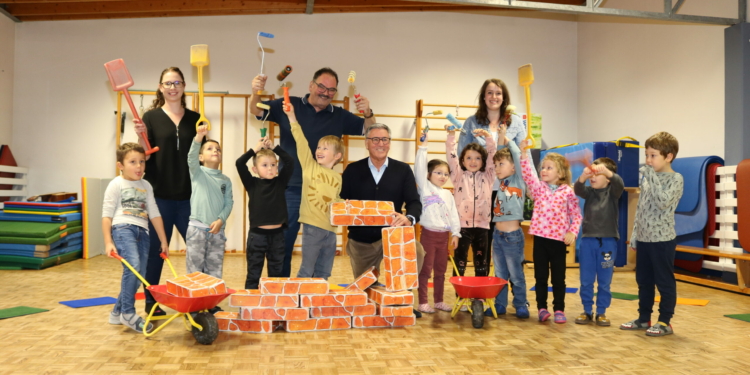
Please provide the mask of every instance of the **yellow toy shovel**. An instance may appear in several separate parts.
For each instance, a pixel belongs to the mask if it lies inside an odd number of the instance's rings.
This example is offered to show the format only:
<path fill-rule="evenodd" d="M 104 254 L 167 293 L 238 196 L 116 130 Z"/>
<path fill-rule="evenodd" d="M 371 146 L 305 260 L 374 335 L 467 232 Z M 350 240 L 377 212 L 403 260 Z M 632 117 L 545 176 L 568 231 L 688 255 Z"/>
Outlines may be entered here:
<path fill-rule="evenodd" d="M 531 64 L 527 64 L 520 67 L 518 71 L 519 77 L 519 85 L 523 86 L 525 90 L 526 103 L 527 119 L 527 135 L 525 139 L 528 140 L 527 149 L 533 147 L 535 142 L 532 136 L 531 129 L 531 123 L 532 113 L 530 107 L 530 86 L 534 80 L 533 72 Z"/>
<path fill-rule="evenodd" d="M 196 125 L 196 130 L 201 122 L 205 122 L 207 126 L 207 130 L 211 130 L 211 123 L 205 116 L 204 100 L 203 77 L 203 67 L 208 66 L 210 62 L 208 49 L 208 45 L 203 44 L 201 45 L 195 45 L 191 46 L 190 64 L 198 68 L 199 103 L 200 117 Z"/>

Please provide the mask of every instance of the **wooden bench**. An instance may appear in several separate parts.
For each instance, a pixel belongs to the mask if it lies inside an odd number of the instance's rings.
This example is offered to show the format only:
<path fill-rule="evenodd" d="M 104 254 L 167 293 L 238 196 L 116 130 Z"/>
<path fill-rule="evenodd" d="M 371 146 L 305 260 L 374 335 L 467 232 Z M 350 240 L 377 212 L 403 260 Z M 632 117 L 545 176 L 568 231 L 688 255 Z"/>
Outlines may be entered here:
<path fill-rule="evenodd" d="M 677 245 L 676 249 L 677 251 L 708 256 L 713 256 L 734 259 L 736 262 L 737 286 L 721 281 L 714 280 L 708 276 L 695 276 L 675 272 L 675 279 L 705 285 L 722 289 L 746 294 L 750 294 L 750 254 L 746 253 L 730 253 L 714 250 L 702 248 Z"/>

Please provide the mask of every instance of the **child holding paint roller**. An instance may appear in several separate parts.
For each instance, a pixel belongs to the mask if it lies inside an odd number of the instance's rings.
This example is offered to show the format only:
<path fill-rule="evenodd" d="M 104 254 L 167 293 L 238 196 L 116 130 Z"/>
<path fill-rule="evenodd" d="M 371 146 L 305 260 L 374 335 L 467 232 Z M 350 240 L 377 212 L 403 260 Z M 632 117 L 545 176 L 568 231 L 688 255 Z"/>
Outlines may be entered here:
<path fill-rule="evenodd" d="M 461 226 L 454 198 L 450 191 L 442 188 L 450 177 L 449 165 L 444 161 L 437 159 L 427 161 L 428 143 L 426 130 L 421 137 L 414 165 L 416 181 L 423 209 L 420 221 L 422 229 L 420 241 L 424 247 L 425 255 L 422 268 L 419 274 L 419 285 L 418 292 L 419 304 L 418 311 L 426 313 L 435 313 L 435 309 L 445 311 L 451 311 L 453 307 L 443 302 L 444 280 L 447 263 L 449 245 L 451 250 L 457 247 L 461 233 Z M 428 304 L 428 281 L 433 271 L 434 299 L 434 308 Z"/>
<path fill-rule="evenodd" d="M 539 179 L 532 168 L 526 150 L 528 140 L 523 140 L 521 146 L 521 166 L 524 180 L 535 202 L 529 234 L 534 236 L 533 244 L 535 288 L 539 322 L 546 322 L 552 314 L 547 310 L 548 282 L 550 271 L 553 291 L 554 323 L 566 323 L 567 319 L 564 312 L 566 287 L 565 280 L 567 246 L 574 242 L 579 231 L 582 219 L 578 200 L 571 186 L 571 175 L 569 162 L 561 154 L 548 152 L 540 165 Z"/>
<path fill-rule="evenodd" d="M 342 140 L 338 137 L 331 135 L 321 138 L 317 145 L 314 158 L 308 151 L 310 147 L 294 112 L 294 108 L 290 103 L 285 102 L 285 113 L 289 119 L 296 144 L 303 175 L 302 195 L 306 198 L 301 202 L 299 222 L 304 224 L 302 238 L 302 261 L 297 277 L 312 277 L 328 279 L 330 277 L 336 252 L 337 227 L 331 225 L 329 211 L 330 203 L 340 200 L 339 195 L 341 191 L 342 181 L 341 175 L 332 168 L 342 160 L 345 149 Z"/>
<path fill-rule="evenodd" d="M 446 125 L 447 134 L 446 152 L 451 172 L 451 177 L 454 187 L 454 195 L 460 219 L 461 229 L 461 236 L 455 254 L 459 274 L 463 277 L 466 266 L 469 245 L 472 247 L 475 270 L 475 276 L 488 276 L 488 258 L 487 231 L 489 227 L 491 208 L 491 189 L 495 178 L 494 165 L 492 159 L 496 151 L 496 145 L 489 132 L 483 129 L 474 130 L 473 136 L 481 136 L 485 137 L 487 149 L 476 143 L 470 143 L 457 155 L 455 130 L 450 130 L 450 126 Z"/>

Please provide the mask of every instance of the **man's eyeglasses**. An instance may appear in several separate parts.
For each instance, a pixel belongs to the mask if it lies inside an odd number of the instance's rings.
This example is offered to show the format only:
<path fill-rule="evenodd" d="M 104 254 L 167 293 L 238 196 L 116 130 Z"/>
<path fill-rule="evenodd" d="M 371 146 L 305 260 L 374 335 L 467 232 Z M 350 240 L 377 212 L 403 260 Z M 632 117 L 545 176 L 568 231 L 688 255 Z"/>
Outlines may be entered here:
<path fill-rule="evenodd" d="M 370 137 L 372 138 L 367 138 L 365 139 L 369 140 L 375 144 L 383 144 L 385 145 L 390 143 L 391 138 L 385 137 Z"/>
<path fill-rule="evenodd" d="M 182 87 L 184 85 L 184 81 L 175 81 L 171 82 L 162 82 L 160 83 L 162 87 L 167 88 L 175 87 L 176 88 Z"/>
<path fill-rule="evenodd" d="M 334 95 L 337 93 L 337 88 L 328 88 L 325 86 L 319 83 L 313 81 L 313 83 L 317 85 L 318 89 L 318 91 L 322 92 L 326 92 L 331 94 Z"/>

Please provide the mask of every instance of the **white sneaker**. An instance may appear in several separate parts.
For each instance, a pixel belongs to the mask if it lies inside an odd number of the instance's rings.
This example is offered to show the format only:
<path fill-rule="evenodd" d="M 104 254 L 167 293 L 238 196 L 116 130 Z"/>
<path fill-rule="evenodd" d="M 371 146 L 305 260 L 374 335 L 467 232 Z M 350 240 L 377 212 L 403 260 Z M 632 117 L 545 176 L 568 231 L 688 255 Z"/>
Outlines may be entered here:
<path fill-rule="evenodd" d="M 114 312 L 110 312 L 108 320 L 109 324 L 116 325 L 122 325 L 121 321 L 120 320 L 120 314 L 115 314 Z"/>
<path fill-rule="evenodd" d="M 146 323 L 144 319 L 137 314 L 133 314 L 127 317 L 125 313 L 120 316 L 120 322 L 124 325 L 140 333 L 143 333 L 143 328 Z M 150 333 L 153 329 L 153 324 L 148 322 L 148 326 L 145 332 Z"/>

